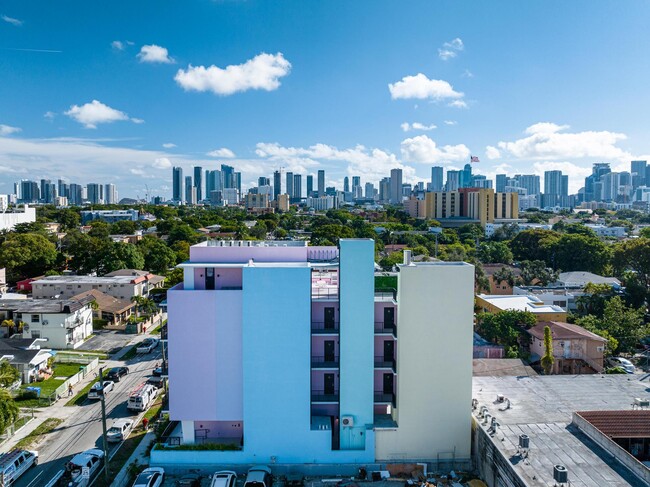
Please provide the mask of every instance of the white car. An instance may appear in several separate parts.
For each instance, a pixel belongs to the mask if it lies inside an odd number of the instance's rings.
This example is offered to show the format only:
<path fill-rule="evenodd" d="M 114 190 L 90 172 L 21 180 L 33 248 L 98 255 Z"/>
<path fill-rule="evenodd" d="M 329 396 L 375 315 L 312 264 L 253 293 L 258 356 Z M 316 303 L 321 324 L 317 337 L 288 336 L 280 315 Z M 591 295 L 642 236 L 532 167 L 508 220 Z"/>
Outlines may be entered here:
<path fill-rule="evenodd" d="M 623 369 L 626 373 L 631 374 L 635 374 L 635 367 L 629 360 L 622 357 L 611 357 L 606 360 L 608 364 L 613 367 L 619 367 Z"/>
<path fill-rule="evenodd" d="M 218 471 L 212 476 L 212 480 L 209 487 L 235 487 L 237 476 L 235 472 L 231 471 Z"/>
<path fill-rule="evenodd" d="M 105 381 L 103 382 L 96 382 L 92 387 L 88 393 L 88 399 L 101 399 L 102 393 L 102 389 L 104 394 L 105 394 L 113 390 L 115 384 L 111 381 Z"/>
<path fill-rule="evenodd" d="M 112 426 L 108 429 L 107 434 L 107 442 L 119 442 L 124 440 L 127 438 L 133 427 L 134 421 L 131 419 L 121 419 L 114 422 Z"/>
<path fill-rule="evenodd" d="M 146 338 L 137 348 L 137 353 L 149 353 L 157 347 L 159 342 L 157 339 L 153 338 Z"/>
<path fill-rule="evenodd" d="M 139 474 L 135 481 L 132 487 L 159 487 L 162 485 L 164 477 L 164 469 L 159 467 L 152 467 L 146 469 Z"/>

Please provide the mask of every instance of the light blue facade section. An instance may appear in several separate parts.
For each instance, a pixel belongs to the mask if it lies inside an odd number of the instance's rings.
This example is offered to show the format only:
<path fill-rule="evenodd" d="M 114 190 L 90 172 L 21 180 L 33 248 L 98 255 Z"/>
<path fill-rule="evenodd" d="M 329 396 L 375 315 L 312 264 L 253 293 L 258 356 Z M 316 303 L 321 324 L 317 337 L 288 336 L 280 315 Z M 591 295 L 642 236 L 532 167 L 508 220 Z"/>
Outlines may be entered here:
<path fill-rule="evenodd" d="M 374 272 L 374 240 L 349 239 L 340 241 L 340 274 L 339 278 L 340 294 L 340 416 L 353 416 L 354 427 L 346 427 L 340 421 L 340 450 L 354 450 L 365 449 L 374 453 L 374 442 L 370 442 L 369 433 L 374 422 Z"/>

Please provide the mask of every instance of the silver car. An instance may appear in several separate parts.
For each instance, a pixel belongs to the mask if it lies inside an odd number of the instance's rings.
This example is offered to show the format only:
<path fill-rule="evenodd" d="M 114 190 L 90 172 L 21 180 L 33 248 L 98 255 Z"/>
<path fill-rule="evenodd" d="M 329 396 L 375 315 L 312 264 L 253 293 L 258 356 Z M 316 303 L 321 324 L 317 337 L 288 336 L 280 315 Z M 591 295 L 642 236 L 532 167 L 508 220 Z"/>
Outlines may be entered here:
<path fill-rule="evenodd" d="M 119 442 L 124 440 L 127 438 L 133 427 L 134 421 L 131 419 L 122 419 L 115 421 L 111 427 L 107 432 L 107 442 Z"/>

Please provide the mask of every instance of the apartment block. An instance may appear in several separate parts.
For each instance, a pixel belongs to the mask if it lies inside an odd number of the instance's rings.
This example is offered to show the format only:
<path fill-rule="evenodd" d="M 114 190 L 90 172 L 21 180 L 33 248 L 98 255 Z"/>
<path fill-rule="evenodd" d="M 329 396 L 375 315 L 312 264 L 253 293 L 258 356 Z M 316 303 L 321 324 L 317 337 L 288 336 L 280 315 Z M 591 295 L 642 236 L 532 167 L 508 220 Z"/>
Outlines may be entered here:
<path fill-rule="evenodd" d="M 211 448 L 183 451 L 153 449 L 150 464 L 182 466 L 249 463 L 358 465 L 384 461 L 454 461 L 459 465 L 468 465 L 470 456 L 473 285 L 474 267 L 463 263 L 411 263 L 409 258 L 400 268 L 397 289 L 375 290 L 373 239 L 342 239 L 338 246 L 315 247 L 301 241 L 209 241 L 190 247 L 190 260 L 182 265 L 185 281 L 168 291 L 168 336 L 170 391 L 170 419 L 177 424 L 166 445 L 220 443 L 229 446 L 222 451 Z"/>
<path fill-rule="evenodd" d="M 118 299 L 129 300 L 135 296 L 148 296 L 151 289 L 161 287 L 164 282 L 164 277 L 155 275 L 144 271 L 126 269 L 119 271 L 115 271 L 104 276 L 92 276 L 88 275 L 76 276 L 46 276 L 31 282 L 32 294 L 34 298 L 44 298 L 51 299 L 55 298 L 68 299 L 81 293 L 97 290 Z"/>

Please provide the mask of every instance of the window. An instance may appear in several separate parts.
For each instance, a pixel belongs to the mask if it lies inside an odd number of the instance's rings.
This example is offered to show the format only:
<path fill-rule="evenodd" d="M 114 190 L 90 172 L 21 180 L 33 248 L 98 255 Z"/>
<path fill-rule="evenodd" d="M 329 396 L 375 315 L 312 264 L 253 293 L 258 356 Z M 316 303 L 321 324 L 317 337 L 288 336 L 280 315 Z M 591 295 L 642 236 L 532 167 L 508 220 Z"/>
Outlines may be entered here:
<path fill-rule="evenodd" d="M 41 338 L 41 335 L 40 330 L 32 330 L 31 333 L 31 337 L 34 338 Z"/>
<path fill-rule="evenodd" d="M 32 314 L 34 315 L 31 315 L 31 322 L 34 323 L 38 323 L 40 320 L 40 315 L 36 314 Z"/>

